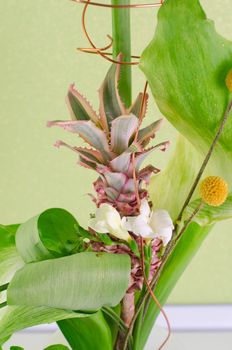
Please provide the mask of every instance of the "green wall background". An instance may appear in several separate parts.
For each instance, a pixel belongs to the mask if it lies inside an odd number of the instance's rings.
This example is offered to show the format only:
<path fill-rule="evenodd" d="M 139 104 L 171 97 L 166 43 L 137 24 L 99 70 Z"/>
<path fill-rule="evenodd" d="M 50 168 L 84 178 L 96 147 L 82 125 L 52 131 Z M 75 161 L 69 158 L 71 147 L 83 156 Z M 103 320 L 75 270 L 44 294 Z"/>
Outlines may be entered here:
<path fill-rule="evenodd" d="M 95 174 L 76 165 L 76 155 L 65 149 L 57 150 L 52 146 L 57 139 L 63 139 L 74 145 L 81 143 L 78 138 L 55 128 L 49 129 L 45 126 L 47 120 L 60 119 L 68 119 L 68 113 L 64 101 L 68 86 L 72 81 L 93 103 L 94 107 L 98 107 L 97 92 L 109 64 L 98 57 L 77 52 L 75 47 L 88 46 L 80 27 L 82 6 L 67 0 L 10 0 L 0 1 L 0 116 L 1 120 L 0 135 L 0 223 L 7 224 L 21 222 L 49 207 L 64 207 L 77 216 L 82 224 L 87 225 L 89 213 L 95 209 L 86 193 L 92 192 L 92 182 L 95 178 Z M 232 281 L 231 277 L 232 263 L 231 249 L 232 247 L 231 220 L 217 225 L 194 260 L 181 279 L 168 301 L 175 303 L 232 303 Z M 138 55 L 149 41 L 153 35 L 157 10 L 151 9 L 133 10 L 132 11 L 133 45 L 133 52 Z M 232 39 L 231 0 L 204 0 L 202 3 L 209 17 L 215 19 L 218 30 L 228 38 Z M 88 18 L 88 27 L 98 46 L 104 46 L 106 42 L 106 34 L 111 33 L 110 13 L 105 9 L 90 8 Z M 166 154 L 154 154 L 151 161 L 159 167 L 164 167 L 174 148 L 175 140 L 175 133 L 171 126 L 166 122 L 156 141 L 170 139 L 173 145 Z M 134 82 L 134 95 L 142 88 L 144 81 L 143 75 L 137 68 L 133 68 Z M 161 117 L 151 98 L 147 120 Z"/>

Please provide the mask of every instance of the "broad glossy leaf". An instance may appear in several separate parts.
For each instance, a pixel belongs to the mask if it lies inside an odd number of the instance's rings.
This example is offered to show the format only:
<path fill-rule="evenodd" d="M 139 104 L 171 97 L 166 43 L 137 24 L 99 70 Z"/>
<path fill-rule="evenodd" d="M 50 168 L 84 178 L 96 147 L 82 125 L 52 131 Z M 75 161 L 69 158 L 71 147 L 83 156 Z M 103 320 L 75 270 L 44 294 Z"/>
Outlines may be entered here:
<path fill-rule="evenodd" d="M 16 271 L 24 265 L 24 263 L 17 250 L 15 246 L 15 233 L 19 225 L 14 225 L 8 226 L 0 225 L 0 286 L 5 284 L 9 282 L 13 276 Z"/>
<path fill-rule="evenodd" d="M 112 350 L 112 338 L 111 331 L 101 311 L 90 317 L 83 319 L 72 319 L 60 321 L 59 320 L 58 325 L 73 350 Z"/>
<path fill-rule="evenodd" d="M 96 124 L 100 123 L 99 122 L 98 116 L 91 106 L 89 102 L 76 90 L 74 84 L 73 84 L 69 86 L 68 94 L 66 100 L 67 105 L 69 109 L 71 116 L 73 120 L 91 120 Z"/>
<path fill-rule="evenodd" d="M 215 135 L 229 99 L 229 93 L 225 84 L 225 78 L 232 65 L 232 43 L 216 33 L 214 23 L 207 18 L 198 0 L 166 0 L 158 12 L 158 23 L 155 35 L 152 41 L 142 54 L 140 66 L 147 78 L 157 104 L 163 115 L 194 145 L 201 155 L 205 155 Z M 211 162 L 214 166 L 215 174 L 221 174 L 232 184 L 232 175 L 231 171 L 232 163 L 232 122 L 230 118 L 227 123 L 218 143 Z"/>
<path fill-rule="evenodd" d="M 155 290 L 155 294 L 160 303 L 164 305 L 168 297 L 182 274 L 187 266 L 191 261 L 212 228 L 213 226 L 201 227 L 195 223 L 192 223 L 179 241 L 176 248 L 170 257 L 162 273 L 156 288 Z M 140 335 L 140 341 L 139 345 L 135 350 L 143 350 L 148 337 L 156 319 L 160 312 L 160 311 L 156 304 L 151 301 L 148 311 L 143 321 L 141 330 Z"/>
<path fill-rule="evenodd" d="M 80 242 L 77 232 L 79 225 L 73 215 L 63 209 L 57 208 L 51 208 L 32 218 L 20 226 L 16 234 L 16 245 L 19 252 L 23 259 L 26 263 L 68 255 L 75 252 Z"/>
<path fill-rule="evenodd" d="M 57 344 L 55 345 L 51 345 L 45 348 L 44 350 L 68 350 L 70 349 L 66 346 L 61 344 Z"/>
<path fill-rule="evenodd" d="M 11 345 L 10 350 L 23 350 L 25 349 L 19 346 L 12 346 Z"/>
<path fill-rule="evenodd" d="M 120 154 L 127 150 L 130 144 L 130 141 L 132 137 L 135 133 L 137 129 L 138 125 L 138 119 L 135 115 L 129 114 L 131 115 L 123 115 L 113 120 L 111 130 L 111 150 L 116 153 Z"/>
<path fill-rule="evenodd" d="M 201 226 L 205 226 L 223 220 L 232 218 L 232 195 L 229 195 L 225 203 L 220 206 L 216 207 L 210 206 L 206 204 L 204 204 L 204 205 L 195 216 L 193 220 Z M 184 221 L 188 219 L 194 212 L 194 211 L 200 203 L 201 201 L 202 200 L 198 199 L 189 204 L 185 210 L 182 217 L 182 221 Z"/>
<path fill-rule="evenodd" d="M 53 126 L 57 126 L 63 128 L 68 131 L 74 133 L 78 134 L 80 137 L 90 145 L 100 152 L 105 160 L 109 160 L 110 156 L 109 154 L 110 152 L 108 143 L 106 135 L 104 131 L 99 128 L 91 121 L 52 121 L 47 124 L 49 127 Z"/>
<path fill-rule="evenodd" d="M 74 311 L 58 309 L 46 307 L 41 307 L 19 306 L 8 306 L 0 310 L 0 346 L 14 333 L 21 330 L 26 328 L 31 327 L 42 324 L 51 323 L 55 322 L 59 320 L 74 318 L 79 317 L 92 317 L 88 315 L 90 314 L 78 313 L 74 312 Z"/>
<path fill-rule="evenodd" d="M 66 257 L 33 263 L 27 265 L 16 273 L 9 286 L 7 292 L 7 301 L 9 305 L 47 306 L 51 307 L 75 310 L 94 310 L 99 309 L 103 306 L 114 306 L 118 304 L 123 297 L 129 284 L 130 270 L 130 257 L 125 254 L 115 254 L 103 253 L 85 252 Z"/>
<path fill-rule="evenodd" d="M 123 104 L 119 95 L 118 88 L 118 84 L 120 72 L 120 65 L 113 64 L 110 68 L 108 72 L 102 85 L 99 90 L 100 106 L 99 106 L 101 121 L 105 128 L 103 129 L 107 130 L 108 126 L 110 129 L 111 122 L 116 118 L 122 115 L 126 114 L 126 110 Z M 121 55 L 119 55 L 118 60 L 121 60 Z"/>

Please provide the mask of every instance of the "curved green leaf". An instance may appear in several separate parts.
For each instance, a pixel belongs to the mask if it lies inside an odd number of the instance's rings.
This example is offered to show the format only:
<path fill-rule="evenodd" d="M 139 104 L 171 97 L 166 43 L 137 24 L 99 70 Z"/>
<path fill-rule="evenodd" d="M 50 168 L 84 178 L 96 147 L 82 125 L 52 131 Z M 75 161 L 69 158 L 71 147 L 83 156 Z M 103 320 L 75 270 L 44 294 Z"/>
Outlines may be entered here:
<path fill-rule="evenodd" d="M 111 331 L 101 311 L 100 311 L 91 317 L 83 319 L 72 319 L 60 321 L 59 320 L 58 325 L 73 350 L 112 350 L 112 340 Z"/>
<path fill-rule="evenodd" d="M 154 38 L 142 55 L 140 67 L 144 71 L 155 99 L 160 110 L 174 126 L 182 134 L 193 144 L 201 155 L 205 155 L 215 135 L 229 99 L 229 92 L 225 84 L 225 78 L 232 65 L 232 43 L 216 33 L 213 22 L 207 18 L 198 0 L 166 0 L 159 11 L 157 29 Z M 232 123 L 230 119 L 227 123 L 214 153 L 212 163 L 214 167 L 215 174 L 221 174 L 232 184 L 231 168 L 232 164 Z"/>
<path fill-rule="evenodd" d="M 130 270 L 130 259 L 129 255 L 87 252 L 57 259 L 49 260 L 33 263 L 27 265 L 16 273 L 9 286 L 7 292 L 7 301 L 9 305 L 47 306 L 51 307 L 75 310 L 94 310 L 99 309 L 103 306 L 114 306 L 118 304 L 123 297 L 129 284 Z"/>
<path fill-rule="evenodd" d="M 0 286 L 5 284 L 9 282 L 13 276 L 16 271 L 24 265 L 24 264 L 15 246 L 15 234 L 17 229 L 19 225 L 14 225 L 8 226 L 0 225 Z"/>
<path fill-rule="evenodd" d="M 92 317 L 92 315 L 81 313 L 74 312 L 74 311 L 58 309 L 47 307 L 41 307 L 19 306 L 8 306 L 0 310 L 0 346 L 14 333 L 23 329 L 41 324 L 52 323 L 60 320 L 73 318 L 80 317 Z"/>
<path fill-rule="evenodd" d="M 11 345 L 10 350 L 23 350 L 25 349 L 19 346 L 12 346 Z"/>
<path fill-rule="evenodd" d="M 194 215 L 193 221 L 197 223 L 201 226 L 204 226 L 209 225 L 218 221 L 219 221 L 232 218 L 232 195 L 229 195 L 226 201 L 221 206 L 215 207 L 205 204 L 204 205 L 195 216 Z M 184 221 L 188 219 L 194 212 L 198 205 L 199 205 L 201 201 L 202 200 L 198 199 L 189 204 L 186 208 L 184 212 L 182 217 L 182 221 Z"/>
<path fill-rule="evenodd" d="M 70 213 L 63 209 L 57 208 L 51 208 L 32 218 L 20 226 L 16 234 L 16 245 L 19 252 L 23 259 L 26 263 L 58 257 L 65 256 L 77 251 L 81 247 L 82 241 L 78 235 L 79 224 L 74 217 Z"/>

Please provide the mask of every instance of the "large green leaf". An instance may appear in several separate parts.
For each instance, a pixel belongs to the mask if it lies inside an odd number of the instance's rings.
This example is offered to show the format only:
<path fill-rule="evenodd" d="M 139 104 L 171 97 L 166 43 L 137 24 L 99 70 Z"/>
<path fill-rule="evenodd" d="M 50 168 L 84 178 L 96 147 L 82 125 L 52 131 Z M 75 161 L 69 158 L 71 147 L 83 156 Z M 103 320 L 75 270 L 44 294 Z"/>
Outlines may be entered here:
<path fill-rule="evenodd" d="M 78 233 L 79 226 L 75 218 L 70 213 L 63 209 L 57 208 L 51 208 L 32 218 L 20 226 L 16 234 L 16 245 L 19 252 L 25 262 L 28 263 L 41 260 L 68 255 L 74 252 L 76 252 L 81 242 Z"/>
<path fill-rule="evenodd" d="M 12 334 L 18 331 L 23 329 L 41 324 L 51 323 L 60 320 L 73 318 L 80 317 L 93 317 L 87 314 L 81 313 L 77 313 L 73 311 L 69 310 L 65 310 L 46 307 L 15 306 L 8 306 L 0 310 L 0 345 L 4 343 Z"/>
<path fill-rule="evenodd" d="M 222 205 L 218 207 L 210 206 L 206 204 L 203 205 L 203 206 L 195 216 L 193 220 L 201 226 L 205 226 L 223 220 L 232 218 L 232 195 L 230 194 L 227 199 Z M 183 214 L 182 219 L 183 222 L 187 220 L 194 212 L 196 208 L 197 208 L 201 201 L 202 200 L 198 199 L 189 204 L 186 208 Z"/>
<path fill-rule="evenodd" d="M 103 306 L 114 306 L 118 304 L 123 297 L 129 284 L 130 270 L 130 257 L 125 254 L 113 254 L 103 253 L 85 252 L 65 257 L 28 264 L 16 273 L 9 286 L 7 292 L 7 301 L 9 305 L 45 306 L 75 310 L 92 310 L 99 309 Z"/>
<path fill-rule="evenodd" d="M 229 93 L 225 85 L 225 77 L 232 64 L 232 44 L 216 33 L 212 22 L 207 20 L 198 0 L 166 0 L 159 11 L 157 31 L 153 40 L 143 53 L 140 66 L 146 75 L 158 106 L 161 111 L 180 133 L 187 138 L 180 137 L 177 146 L 176 151 L 167 168 L 164 172 L 154 178 L 150 187 L 153 202 L 155 207 L 168 209 L 174 221 L 177 218 L 205 156 L 215 135 L 229 99 Z M 155 293 L 160 302 L 164 304 L 179 278 L 210 231 L 213 226 L 200 227 L 197 223 L 192 223 L 185 232 L 168 261 L 160 277 Z M 232 137 L 232 123 L 228 121 L 211 160 L 204 174 L 223 175 L 231 185 L 232 181 L 231 169 L 232 151 L 231 147 Z M 155 304 L 151 302 L 142 326 L 138 350 L 143 349 L 154 322 L 160 311 Z M 228 208 L 215 208 L 210 214 L 205 212 L 204 217 L 208 224 L 227 214 Z M 198 198 L 198 188 L 194 193 L 193 200 Z M 203 215 L 199 222 L 203 225 Z M 186 211 L 190 212 L 192 203 Z"/>
<path fill-rule="evenodd" d="M 108 350 L 112 350 L 112 338 L 110 329 L 101 311 L 100 311 L 91 317 L 84 319 L 70 319 L 57 322 L 59 327 L 69 343 L 73 350 Z"/>
<path fill-rule="evenodd" d="M 9 282 L 13 276 L 16 270 L 22 267 L 24 264 L 21 258 L 16 249 L 15 244 L 15 233 L 19 225 L 15 225 L 7 226 L 0 225 L 0 286 L 5 284 Z"/>
<path fill-rule="evenodd" d="M 167 262 L 155 290 L 155 294 L 157 298 L 162 305 L 166 302 L 167 299 L 177 282 L 179 278 L 182 274 L 187 266 L 189 264 L 201 245 L 204 241 L 213 226 L 201 227 L 195 223 L 192 223 L 179 241 L 174 251 Z M 140 336 L 140 343 L 136 350 L 140 350 L 144 349 L 144 346 L 150 333 L 154 323 L 160 311 L 155 303 L 151 301 L 148 311 L 143 321 Z"/>
<path fill-rule="evenodd" d="M 203 10 L 198 0 L 166 0 L 158 12 L 158 24 L 154 38 L 142 55 L 140 66 L 146 76 L 155 99 L 160 110 L 174 126 L 181 133 L 194 145 L 201 155 L 205 155 L 209 148 L 226 108 L 229 97 L 229 93 L 225 85 L 225 77 L 232 65 L 232 43 L 216 33 L 213 22 L 207 19 Z M 228 121 L 214 153 L 213 162 L 215 173 L 221 174 L 232 184 L 232 178 L 231 168 L 232 164 L 232 122 Z"/>

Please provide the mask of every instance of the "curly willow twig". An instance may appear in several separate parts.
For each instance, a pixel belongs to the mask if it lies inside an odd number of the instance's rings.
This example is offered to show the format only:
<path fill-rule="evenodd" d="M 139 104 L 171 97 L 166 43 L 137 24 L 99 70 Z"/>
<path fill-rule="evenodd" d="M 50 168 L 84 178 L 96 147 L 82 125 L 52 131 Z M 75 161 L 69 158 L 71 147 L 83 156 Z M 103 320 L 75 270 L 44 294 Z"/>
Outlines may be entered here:
<path fill-rule="evenodd" d="M 132 62 L 120 61 L 108 57 L 112 55 L 112 53 L 105 52 L 105 50 L 111 47 L 113 42 L 113 39 L 108 35 L 111 41 L 111 44 L 103 48 L 97 48 L 95 45 L 88 32 L 86 24 L 86 13 L 89 5 L 98 6 L 96 7 L 115 8 L 123 9 L 128 8 L 149 8 L 158 7 L 162 5 L 163 4 L 163 0 L 162 0 L 158 3 L 154 3 L 148 4 L 150 3 L 140 4 L 120 5 L 104 4 L 95 2 L 91 2 L 91 0 L 70 0 L 72 1 L 79 4 L 83 4 L 85 5 L 83 10 L 82 17 L 82 28 L 85 35 L 91 47 L 92 48 L 78 48 L 78 50 L 84 52 L 88 53 L 97 54 L 104 58 L 106 60 L 112 63 L 123 65 L 131 65 L 131 66 L 140 64 L 139 63 L 139 61 L 130 61 Z M 140 56 L 136 55 L 132 55 L 131 58 L 140 59 Z"/>

